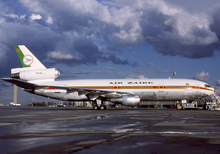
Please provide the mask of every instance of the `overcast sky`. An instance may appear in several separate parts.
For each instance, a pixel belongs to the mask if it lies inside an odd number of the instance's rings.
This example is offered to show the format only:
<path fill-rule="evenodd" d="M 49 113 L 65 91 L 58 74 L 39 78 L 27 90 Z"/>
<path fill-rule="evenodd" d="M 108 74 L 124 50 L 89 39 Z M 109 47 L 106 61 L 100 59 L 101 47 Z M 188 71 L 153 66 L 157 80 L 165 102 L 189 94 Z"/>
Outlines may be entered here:
<path fill-rule="evenodd" d="M 14 45 L 26 45 L 45 66 L 49 68 L 59 68 L 62 74 L 59 79 L 91 79 L 118 78 L 122 79 L 127 78 L 165 78 L 172 77 L 173 72 L 177 72 L 177 78 L 192 78 L 205 81 L 211 84 L 215 88 L 217 93 L 220 94 L 220 73 L 219 69 L 220 59 L 220 45 L 219 41 L 220 35 L 220 0 L 180 0 L 176 1 L 170 0 L 114 0 L 110 1 L 102 0 L 0 0 L 0 78 L 9 77 L 11 68 L 22 67 L 14 48 Z M 12 85 L 0 80 L 0 103 L 6 104 L 12 101 Z M 19 90 L 19 94 L 18 103 L 31 103 L 32 96 Z M 46 100 L 43 98 L 34 96 L 33 99 L 36 101 Z"/>

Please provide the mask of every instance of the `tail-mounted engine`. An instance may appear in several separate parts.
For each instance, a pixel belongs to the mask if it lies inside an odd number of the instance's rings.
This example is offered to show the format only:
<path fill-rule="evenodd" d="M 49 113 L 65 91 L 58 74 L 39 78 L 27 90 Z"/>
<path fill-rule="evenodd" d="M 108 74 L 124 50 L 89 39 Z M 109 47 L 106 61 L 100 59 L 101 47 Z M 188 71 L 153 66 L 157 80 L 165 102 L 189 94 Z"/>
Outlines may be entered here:
<path fill-rule="evenodd" d="M 140 101 L 140 97 L 136 95 L 123 95 L 122 97 L 118 98 L 113 98 L 112 97 L 111 102 L 115 103 L 119 103 L 126 106 L 138 106 Z"/>
<path fill-rule="evenodd" d="M 15 78 L 29 81 L 34 80 L 51 79 L 55 79 L 59 77 L 60 75 L 60 70 L 55 68 L 51 68 L 49 69 L 45 69 L 33 70 L 21 71 L 17 73 L 12 73 L 10 77 L 13 78 Z"/>

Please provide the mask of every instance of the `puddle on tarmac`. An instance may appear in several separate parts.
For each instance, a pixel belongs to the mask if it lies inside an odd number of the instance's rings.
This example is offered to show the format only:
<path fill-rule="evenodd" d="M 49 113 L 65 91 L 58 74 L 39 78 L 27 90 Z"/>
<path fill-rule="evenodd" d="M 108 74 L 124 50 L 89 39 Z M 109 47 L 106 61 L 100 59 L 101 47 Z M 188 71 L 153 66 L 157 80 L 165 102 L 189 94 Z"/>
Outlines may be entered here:
<path fill-rule="evenodd" d="M 211 135 L 215 136 L 216 135 L 220 135 L 220 132 L 198 132 L 182 131 L 137 131 L 133 133 L 142 134 L 140 133 L 145 134 L 153 134 L 168 135 L 173 135 L 171 134 L 176 135 L 201 135 L 206 136 Z"/>

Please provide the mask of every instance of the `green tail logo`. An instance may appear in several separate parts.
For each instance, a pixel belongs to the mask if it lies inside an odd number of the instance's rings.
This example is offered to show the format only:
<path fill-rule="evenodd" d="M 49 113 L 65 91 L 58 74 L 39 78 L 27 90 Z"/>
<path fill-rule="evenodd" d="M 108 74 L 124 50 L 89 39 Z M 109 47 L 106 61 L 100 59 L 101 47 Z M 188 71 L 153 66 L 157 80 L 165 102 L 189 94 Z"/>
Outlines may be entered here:
<path fill-rule="evenodd" d="M 25 57 L 18 45 L 16 45 L 14 46 L 19 58 L 21 63 L 23 67 L 30 67 L 33 61 L 33 57 L 30 55 L 26 55 Z"/>

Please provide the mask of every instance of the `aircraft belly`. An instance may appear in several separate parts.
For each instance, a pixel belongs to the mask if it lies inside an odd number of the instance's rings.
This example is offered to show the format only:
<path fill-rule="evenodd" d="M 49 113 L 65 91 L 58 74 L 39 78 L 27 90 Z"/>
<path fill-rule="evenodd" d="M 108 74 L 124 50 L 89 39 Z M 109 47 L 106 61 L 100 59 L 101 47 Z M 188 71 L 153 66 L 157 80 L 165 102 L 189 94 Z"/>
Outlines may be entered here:
<path fill-rule="evenodd" d="M 65 100 L 88 100 L 88 98 L 84 95 L 79 95 L 79 93 L 77 92 L 70 92 L 72 93 L 67 93 L 64 97 Z"/>
<path fill-rule="evenodd" d="M 64 92 L 45 92 L 45 95 L 48 97 L 59 99 L 63 100 L 63 97 L 67 94 Z M 64 98 L 64 100 L 65 100 L 65 99 Z"/>
<path fill-rule="evenodd" d="M 144 101 L 151 100 L 155 100 L 155 98 L 156 96 L 154 92 L 139 92 L 141 93 L 137 93 L 135 94 L 139 95 L 141 100 Z"/>
<path fill-rule="evenodd" d="M 66 100 L 64 99 L 63 99 L 66 94 L 66 90 L 51 89 L 46 89 L 40 88 L 42 89 L 35 89 L 34 92 L 35 94 L 43 96 L 57 99 L 62 100 Z"/>
<path fill-rule="evenodd" d="M 203 96 L 202 96 L 200 92 L 184 91 L 186 92 L 181 91 L 177 92 L 179 91 L 157 91 L 153 92 L 138 92 L 134 94 L 141 96 L 140 97 L 141 101 L 159 100 L 157 101 L 162 100 L 185 100 L 183 99 L 189 100 L 198 99 L 196 98 L 205 97 Z"/>
<path fill-rule="evenodd" d="M 121 90 L 116 92 L 108 93 L 95 93 L 95 99 L 100 96 L 108 99 L 121 97 L 122 94 L 123 96 L 123 92 L 126 93 L 130 92 L 131 93 L 139 96 L 141 101 L 158 101 L 164 101 L 168 100 L 169 101 L 182 100 L 186 99 L 187 100 L 192 100 L 197 99 L 203 97 L 207 96 L 206 95 L 197 90 L 196 91 L 190 90 L 169 90 L 159 89 L 161 90 L 149 91 L 133 91 L 133 92 L 126 90 Z M 60 89 L 50 88 L 46 89 L 40 88 L 39 89 L 35 89 L 34 93 L 35 93 L 42 96 L 49 97 L 62 100 L 71 100 L 69 101 L 76 100 L 88 100 L 88 99 L 92 100 L 92 93 L 90 94 L 86 94 L 85 92 L 77 91 L 68 91 L 64 89 Z"/>
<path fill-rule="evenodd" d="M 78 92 L 73 92 L 69 93 L 68 94 L 66 90 L 59 90 L 55 89 L 57 90 L 52 89 L 54 90 L 42 89 L 37 89 L 33 92 L 35 92 L 35 94 L 43 96 L 52 98 L 62 100 L 88 100 L 88 98 L 84 95 L 79 95 Z"/>

